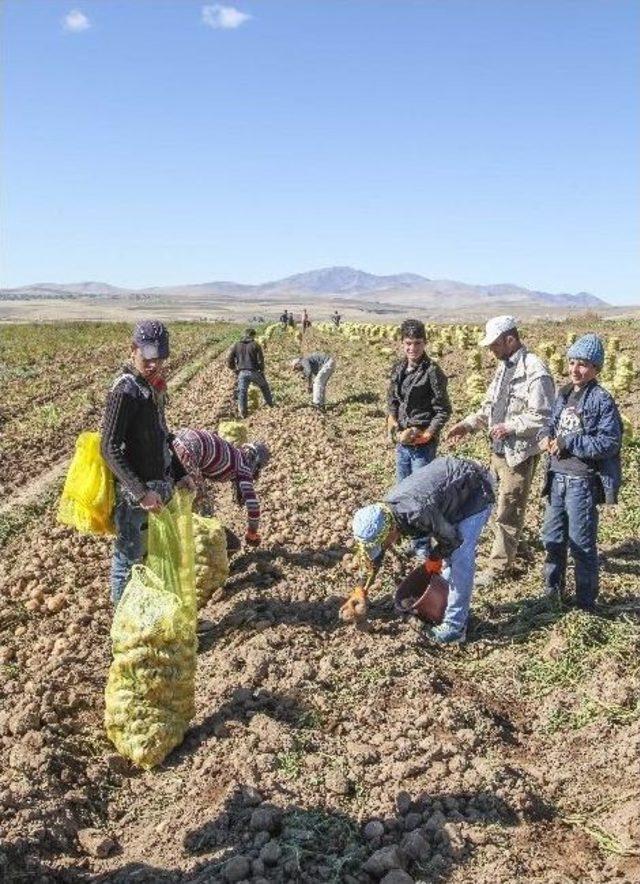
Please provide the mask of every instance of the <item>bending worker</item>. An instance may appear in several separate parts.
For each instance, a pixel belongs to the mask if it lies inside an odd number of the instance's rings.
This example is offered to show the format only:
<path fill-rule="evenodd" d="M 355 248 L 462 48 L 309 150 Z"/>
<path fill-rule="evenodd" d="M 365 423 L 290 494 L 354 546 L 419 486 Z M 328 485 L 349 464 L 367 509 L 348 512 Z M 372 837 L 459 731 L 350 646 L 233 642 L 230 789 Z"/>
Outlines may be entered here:
<path fill-rule="evenodd" d="M 256 546 L 262 541 L 259 534 L 260 512 L 260 503 L 254 488 L 254 481 L 258 478 L 263 467 L 269 462 L 270 454 L 268 447 L 264 444 L 259 442 L 238 447 L 228 442 L 215 433 L 205 430 L 181 429 L 174 436 L 172 442 L 175 453 L 186 473 L 193 478 L 199 496 L 203 495 L 205 479 L 217 482 L 234 481 L 236 488 L 237 504 L 246 506 L 248 519 L 245 539 L 248 544 Z"/>
<path fill-rule="evenodd" d="M 424 565 L 428 573 L 441 573 L 449 584 L 448 601 L 442 624 L 432 628 L 428 637 L 440 644 L 463 643 L 465 639 L 475 572 L 475 563 L 478 540 L 482 530 L 489 518 L 494 501 L 493 481 L 489 470 L 474 461 L 451 457 L 440 457 L 415 472 L 392 488 L 383 501 L 358 509 L 353 520 L 354 537 L 369 568 L 376 574 L 382 562 L 385 551 L 405 537 L 425 537 L 433 544 Z"/>
<path fill-rule="evenodd" d="M 325 405 L 327 384 L 335 369 L 336 363 L 333 357 L 325 353 L 315 352 L 305 357 L 294 359 L 291 363 L 291 368 L 295 371 L 301 371 L 307 382 L 308 390 L 312 395 L 313 406 L 323 411 Z"/>

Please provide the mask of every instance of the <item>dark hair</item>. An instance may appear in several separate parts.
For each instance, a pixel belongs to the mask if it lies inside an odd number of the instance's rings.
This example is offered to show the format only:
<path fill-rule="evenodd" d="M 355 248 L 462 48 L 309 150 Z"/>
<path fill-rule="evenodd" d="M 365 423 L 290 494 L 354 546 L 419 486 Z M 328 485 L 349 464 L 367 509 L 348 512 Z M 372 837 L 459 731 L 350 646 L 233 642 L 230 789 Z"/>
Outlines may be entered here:
<path fill-rule="evenodd" d="M 253 328 L 247 328 L 245 331 L 245 335 L 249 337 L 255 337 L 256 335 L 256 330 Z"/>
<path fill-rule="evenodd" d="M 425 340 L 426 342 L 426 331 L 424 323 L 422 321 L 415 319 L 405 319 L 400 326 L 400 333 L 401 339 L 410 338 Z"/>

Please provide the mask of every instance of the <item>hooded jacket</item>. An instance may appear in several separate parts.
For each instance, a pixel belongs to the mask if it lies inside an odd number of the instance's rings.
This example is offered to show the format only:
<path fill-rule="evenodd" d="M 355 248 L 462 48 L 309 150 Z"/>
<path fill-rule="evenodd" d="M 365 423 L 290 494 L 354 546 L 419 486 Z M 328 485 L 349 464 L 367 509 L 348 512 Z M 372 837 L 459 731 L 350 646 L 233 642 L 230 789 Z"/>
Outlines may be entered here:
<path fill-rule="evenodd" d="M 244 370 L 264 372 L 264 355 L 261 346 L 251 337 L 247 336 L 233 346 L 230 351 L 227 358 L 227 366 L 236 373 Z"/>
<path fill-rule="evenodd" d="M 495 500 L 493 481 L 488 470 L 477 462 L 456 457 L 440 457 L 416 471 L 393 487 L 384 500 L 392 510 L 397 525 L 402 535 L 431 538 L 436 542 L 432 552 L 437 558 L 447 558 L 461 545 L 462 540 L 457 527 L 460 522 L 492 505 Z"/>

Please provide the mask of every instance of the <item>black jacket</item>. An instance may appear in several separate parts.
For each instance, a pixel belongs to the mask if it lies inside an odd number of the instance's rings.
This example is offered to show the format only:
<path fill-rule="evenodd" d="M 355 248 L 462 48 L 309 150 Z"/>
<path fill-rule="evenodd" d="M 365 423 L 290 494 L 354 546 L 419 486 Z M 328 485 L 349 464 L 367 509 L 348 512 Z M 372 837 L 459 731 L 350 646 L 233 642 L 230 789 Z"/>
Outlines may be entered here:
<path fill-rule="evenodd" d="M 117 379 L 108 396 L 102 424 L 101 452 L 113 474 L 137 501 L 141 499 L 147 491 L 146 482 L 181 478 L 185 473 L 170 444 L 170 436 L 165 423 L 163 405 L 156 393 L 143 377 L 137 374 L 132 367 L 125 366 L 122 375 Z"/>
<path fill-rule="evenodd" d="M 227 367 L 236 372 L 244 370 L 264 372 L 264 355 L 261 346 L 250 337 L 246 337 L 231 348 L 227 358 Z"/>
<path fill-rule="evenodd" d="M 442 369 L 425 354 L 419 365 L 407 375 L 408 360 L 405 359 L 395 365 L 392 372 L 388 398 L 389 414 L 396 418 L 400 429 L 415 427 L 428 430 L 435 436 L 439 434 L 453 411 L 451 406 L 447 391 L 447 378 Z"/>
<path fill-rule="evenodd" d="M 457 529 L 458 523 L 493 504 L 495 497 L 489 471 L 477 462 L 453 457 L 440 457 L 415 472 L 392 488 L 385 499 L 393 512 L 396 523 L 402 535 L 431 538 L 436 542 L 433 552 L 436 557 L 447 558 L 461 545 L 462 540 Z"/>

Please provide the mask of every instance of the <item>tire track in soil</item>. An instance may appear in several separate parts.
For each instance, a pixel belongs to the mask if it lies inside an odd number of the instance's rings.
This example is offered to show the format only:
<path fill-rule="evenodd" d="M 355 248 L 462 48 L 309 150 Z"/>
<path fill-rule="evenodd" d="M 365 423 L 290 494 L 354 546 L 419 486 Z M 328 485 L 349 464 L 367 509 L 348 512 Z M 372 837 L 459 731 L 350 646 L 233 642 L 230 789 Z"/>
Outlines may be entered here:
<path fill-rule="evenodd" d="M 296 821 L 313 834 L 299 869 L 290 866 L 296 842 L 287 824 L 277 838 L 283 856 L 265 870 L 269 880 L 328 881 L 338 867 L 334 851 L 337 824 L 354 834 L 343 849 L 353 860 L 348 870 L 354 881 L 370 881 L 357 870 L 374 847 L 403 842 L 412 825 L 432 827 L 425 834 L 428 850 L 423 865 L 452 881 L 555 880 L 538 877 L 537 864 L 562 870 L 565 854 L 585 855 L 586 844 L 565 831 L 563 846 L 543 817 L 548 812 L 535 781 L 508 760 L 511 742 L 491 708 L 465 697 L 452 696 L 439 654 L 426 653 L 410 629 L 396 621 L 384 593 L 376 601 L 368 629 L 356 630 L 338 625 L 337 606 L 353 581 L 340 563 L 349 545 L 349 520 L 354 507 L 378 495 L 391 457 L 378 451 L 373 459 L 353 444 L 359 432 L 369 431 L 372 415 L 348 405 L 324 417 L 301 407 L 303 396 L 289 392 L 284 361 L 290 354 L 276 347 L 273 376 L 284 405 L 274 410 L 262 409 L 250 421 L 253 438 L 267 438 L 273 450 L 273 464 L 259 483 L 265 507 L 263 548 L 238 555 L 222 598 L 202 611 L 212 626 L 203 637 L 197 675 L 197 716 L 183 745 L 154 773 L 135 772 L 113 754 L 102 732 L 102 692 L 109 660 L 108 635 L 111 612 L 104 595 L 108 544 L 53 528 L 46 560 L 83 559 L 80 571 L 89 559 L 101 573 L 90 586 L 99 602 L 79 615 L 74 612 L 70 631 L 75 644 L 63 657 L 41 665 L 50 638 L 61 632 L 60 616 L 48 619 L 53 635 L 38 640 L 39 622 L 29 620 L 25 637 L 31 639 L 21 690 L 39 712 L 22 705 L 22 718 L 55 707 L 57 719 L 45 731 L 44 746 L 26 759 L 14 734 L 2 740 L 13 773 L 26 768 L 33 781 L 10 799 L 28 810 L 33 799 L 40 800 L 36 817 L 18 811 L 23 838 L 32 838 L 43 852 L 57 840 L 54 868 L 103 875 L 101 880 L 129 880 L 117 877 L 117 869 L 137 880 L 158 880 L 163 869 L 170 880 L 217 881 L 221 862 L 233 856 L 259 857 L 246 818 L 261 797 L 285 809 L 284 821 Z M 231 383 L 221 378 L 218 364 L 201 373 L 174 411 L 171 423 L 207 426 L 230 408 Z M 122 853 L 112 859 L 78 858 L 73 852 L 75 826 L 93 824 L 114 834 Z M 243 520 L 226 491 L 216 495 L 221 517 L 240 532 Z M 386 820 L 386 834 L 365 845 L 359 822 L 377 816 Z M 385 384 L 382 367 L 369 366 L 355 382 L 377 391 Z M 335 375 L 335 395 L 353 396 L 353 381 L 340 374 Z M 73 599 L 83 612 L 82 592 Z"/>

